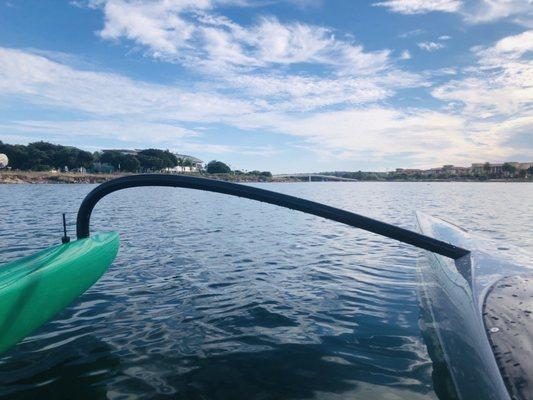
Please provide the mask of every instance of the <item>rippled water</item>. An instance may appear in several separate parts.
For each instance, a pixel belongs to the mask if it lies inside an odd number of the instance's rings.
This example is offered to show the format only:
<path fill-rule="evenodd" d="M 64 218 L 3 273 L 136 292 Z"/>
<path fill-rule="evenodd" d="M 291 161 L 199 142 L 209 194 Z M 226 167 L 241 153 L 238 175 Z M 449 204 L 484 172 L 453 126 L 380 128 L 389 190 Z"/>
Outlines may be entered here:
<path fill-rule="evenodd" d="M 113 194 L 101 201 L 93 214 L 92 231 L 119 230 L 122 244 L 117 259 L 101 280 L 54 320 L 0 358 L 0 394 L 10 399 L 27 398 L 113 399 L 130 398 L 243 399 L 319 398 L 410 399 L 435 399 L 431 377 L 431 363 L 419 330 L 416 279 L 417 263 L 424 262 L 423 254 L 416 249 L 352 228 L 301 213 L 218 194 L 171 188 L 137 188 Z M 533 185 L 513 183 L 302 183 L 256 185 L 272 190 L 315 200 L 414 229 L 414 210 L 421 210 L 453 221 L 492 238 L 533 250 Z M 82 198 L 94 187 L 89 185 L 0 185 L 0 263 L 12 260 L 61 241 L 61 212 L 67 211 L 73 237 L 75 214 Z"/>

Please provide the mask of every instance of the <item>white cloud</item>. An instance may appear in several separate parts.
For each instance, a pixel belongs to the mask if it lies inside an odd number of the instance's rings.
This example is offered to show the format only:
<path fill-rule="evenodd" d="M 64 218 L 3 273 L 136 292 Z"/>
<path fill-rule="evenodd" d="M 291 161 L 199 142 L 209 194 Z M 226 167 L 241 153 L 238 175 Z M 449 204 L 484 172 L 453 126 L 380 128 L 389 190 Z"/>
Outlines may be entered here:
<path fill-rule="evenodd" d="M 457 13 L 461 15 L 466 22 L 474 24 L 494 22 L 498 20 L 507 19 L 524 26 L 531 28 L 533 27 L 533 0 L 470 0 L 466 1 L 458 0 L 388 0 L 375 3 L 373 5 L 387 8 L 390 12 L 408 15 L 417 14 L 425 14 L 431 12 L 440 12 Z"/>
<path fill-rule="evenodd" d="M 0 130 L 11 134 L 47 132 L 51 135 L 87 135 L 96 139 L 111 138 L 130 144 L 142 142 L 203 152 L 239 152 L 251 155 L 272 149 L 200 143 L 204 130 L 187 129 L 190 123 L 201 124 L 212 130 L 221 126 L 291 135 L 325 157 L 363 161 L 372 158 L 401 156 L 410 158 L 413 165 L 426 166 L 438 162 L 467 163 L 472 159 L 504 159 L 518 150 L 510 143 L 513 135 L 531 129 L 533 68 L 528 56 L 532 49 L 531 30 L 521 34 L 504 38 L 490 46 L 473 48 L 478 60 L 476 67 L 462 70 L 460 75 L 452 76 L 457 71 L 449 69 L 434 72 L 441 77 L 448 75 L 455 79 L 431 89 L 431 95 L 445 103 L 440 110 L 394 106 L 385 101 L 395 95 L 399 89 L 428 86 L 427 78 L 400 70 L 389 61 L 375 69 L 370 61 L 365 74 L 346 74 L 343 69 L 348 66 L 338 62 L 336 73 L 328 76 L 300 74 L 263 70 L 259 73 L 235 73 L 231 70 L 194 88 L 185 89 L 177 84 L 158 85 L 131 79 L 118 74 L 69 66 L 68 57 L 58 61 L 27 51 L 0 48 L 0 93 L 39 106 L 72 111 L 81 118 L 75 121 L 17 121 L 0 126 Z M 323 57 L 323 50 L 290 44 L 292 57 L 296 60 L 303 53 L 307 59 Z M 331 39 L 325 47 L 330 52 L 354 51 L 355 46 Z M 284 52 L 291 38 L 265 48 L 274 49 L 266 58 L 274 59 Z M 217 21 L 218 26 L 232 22 Z"/>
<path fill-rule="evenodd" d="M 363 104 L 380 101 L 392 96 L 399 89 L 410 87 L 419 87 L 429 85 L 420 76 L 395 69 L 378 75 L 361 77 L 341 76 L 334 78 L 312 76 L 278 75 L 274 74 L 266 75 L 237 75 L 228 77 L 226 81 L 221 84 L 223 88 L 232 87 L 253 98 L 262 98 L 264 102 L 263 110 L 290 111 L 310 111 L 330 106 Z"/>
<path fill-rule="evenodd" d="M 142 81 L 136 81 L 114 73 L 76 69 L 43 56 L 20 50 L 0 48 L 0 93 L 22 96 L 31 103 L 42 105 L 50 105 L 92 114 L 102 117 L 131 118 L 144 118 L 147 112 L 152 120 L 164 119 L 168 120 L 222 122 L 226 117 L 259 111 L 280 110 L 309 110 L 334 105 L 362 104 L 382 100 L 393 95 L 396 90 L 407 87 L 417 87 L 428 85 L 420 76 L 393 68 L 382 71 L 378 74 L 355 77 L 344 75 L 327 78 L 309 75 L 253 74 L 224 74 L 201 90 L 184 89 L 178 86 L 150 84 Z M 230 94 L 219 94 L 229 89 L 234 91 Z"/>
<path fill-rule="evenodd" d="M 156 56 L 167 54 L 176 54 L 194 34 L 195 26 L 181 16 L 182 13 L 206 9 L 211 7 L 211 2 L 207 0 L 172 0 L 149 2 L 134 2 L 122 0 L 110 0 L 105 2 L 96 2 L 92 4 L 99 5 L 103 3 L 105 19 L 104 29 L 99 33 L 103 39 L 119 39 L 124 37 L 151 48 Z"/>
<path fill-rule="evenodd" d="M 499 160 L 512 157 L 517 153 L 525 154 L 529 150 L 512 143 L 515 135 L 524 135 L 533 131 L 533 63 L 529 56 L 533 48 L 532 32 L 527 31 L 517 35 L 506 37 L 487 47 L 477 47 L 472 50 L 478 59 L 477 66 L 463 70 L 461 77 L 438 86 L 431 90 L 433 97 L 448 103 L 441 111 L 424 109 L 409 109 L 365 104 L 338 111 L 328 109 L 309 114 L 295 115 L 273 111 L 268 113 L 250 114 L 233 123 L 246 129 L 268 129 L 306 138 L 310 148 L 319 153 L 322 157 L 367 160 L 405 155 L 412 160 L 412 165 L 429 166 L 439 161 L 465 165 L 473 159 L 486 159 Z M 458 71 L 449 68 L 438 71 L 439 76 L 454 76 Z"/>
<path fill-rule="evenodd" d="M 472 159 L 504 159 L 514 154 L 517 149 L 506 143 L 520 125 L 521 129 L 528 121 L 517 121 L 513 124 L 506 120 L 501 123 L 487 123 L 473 118 L 466 113 L 449 111 L 435 111 L 421 108 L 407 109 L 379 106 L 370 106 L 339 111 L 327 110 L 310 114 L 293 114 L 274 112 L 249 114 L 241 116 L 231 123 L 243 129 L 265 130 L 305 138 L 305 148 L 318 154 L 323 158 L 333 160 L 356 160 L 360 162 L 382 160 L 400 156 L 410 159 L 410 166 L 427 167 L 440 163 L 452 163 L 458 165 L 468 165 Z"/>
<path fill-rule="evenodd" d="M 403 50 L 400 56 L 400 59 L 405 60 L 411 59 L 412 58 L 410 52 L 408 50 L 404 50 L 404 52 Z"/>
<path fill-rule="evenodd" d="M 448 13 L 457 12 L 461 7 L 463 3 L 459 0 L 388 0 L 382 2 L 374 3 L 374 6 L 386 7 L 391 12 L 403 14 L 423 14 L 431 12 L 450 12 Z"/>
<path fill-rule="evenodd" d="M 115 140 L 126 142 L 142 142 L 149 133 L 152 144 L 155 143 L 175 142 L 186 137 L 195 137 L 200 135 L 196 132 L 176 125 L 154 122 L 107 120 L 90 119 L 92 120 L 63 120 L 59 121 L 41 120 L 19 120 L 1 124 L 0 128 L 9 131 L 14 131 L 28 133 L 49 134 L 54 136 L 71 137 L 77 136 L 103 139 L 107 139 L 111 137 Z"/>
<path fill-rule="evenodd" d="M 533 131 L 533 61 L 529 55 L 533 49 L 533 31 L 527 31 L 520 34 L 503 38 L 490 47 L 476 47 L 472 50 L 478 58 L 478 65 L 464 71 L 465 77 L 441 85 L 432 90 L 432 95 L 438 99 L 449 102 L 460 116 L 467 122 L 467 132 L 480 150 L 491 155 L 491 159 L 503 159 L 518 152 L 525 154 L 532 149 L 523 148 L 523 145 L 513 145 L 513 138 L 517 135 L 530 136 Z"/>
<path fill-rule="evenodd" d="M 263 17 L 251 26 L 242 26 L 225 17 L 216 15 L 213 10 L 219 2 L 208 0 L 195 1 L 191 0 L 157 0 L 153 1 L 101 0 L 92 4 L 102 9 L 105 19 L 105 26 L 99 33 L 102 38 L 109 40 L 127 39 L 148 50 L 150 55 L 167 60 L 181 63 L 195 69 L 200 67 L 211 72 L 222 73 L 235 68 L 259 68 L 271 65 L 281 65 L 305 63 L 319 64 L 338 69 L 342 72 L 361 73 L 382 69 L 387 66 L 389 51 L 365 52 L 362 46 L 335 38 L 331 29 L 296 22 L 290 23 L 282 23 L 274 17 Z"/>
<path fill-rule="evenodd" d="M 451 38 L 451 36 L 447 35 L 443 35 L 439 37 L 438 40 L 450 40 Z"/>
<path fill-rule="evenodd" d="M 424 33 L 424 30 L 420 29 L 413 29 L 415 30 L 408 31 L 398 35 L 398 37 L 403 39 L 411 37 L 420 35 L 420 34 Z"/>
<path fill-rule="evenodd" d="M 465 20 L 470 23 L 486 23 L 504 19 L 510 19 L 514 22 L 532 28 L 533 26 L 533 0 L 472 0 L 465 3 L 465 7 L 461 12 Z"/>
<path fill-rule="evenodd" d="M 525 53 L 533 51 L 533 30 L 529 30 L 516 35 L 506 37 L 498 41 L 494 46 L 486 48 L 480 47 L 479 46 L 474 49 L 484 64 L 493 65 L 507 61 L 516 60 L 522 57 Z"/>
<path fill-rule="evenodd" d="M 19 120 L 6 123 L 0 123 L 0 131 L 17 132 L 17 135 L 2 135 L 2 140 L 12 143 L 26 144 L 40 139 L 44 133 L 53 142 L 57 141 L 62 144 L 77 143 L 80 138 L 103 139 L 112 139 L 116 142 L 122 142 L 126 148 L 136 148 L 150 146 L 158 146 L 178 150 L 182 152 L 197 152 L 213 154 L 227 154 L 232 153 L 248 155 L 273 155 L 280 152 L 271 146 L 246 146 L 202 143 L 191 141 L 200 136 L 197 132 L 177 126 L 160 123 L 145 123 L 141 121 L 87 120 L 72 121 L 64 120 L 57 121 L 43 120 Z M 85 149 L 100 150 L 100 146 L 83 146 Z"/>
<path fill-rule="evenodd" d="M 28 101 L 35 104 L 51 105 L 68 109 L 72 109 L 101 116 L 114 116 L 145 117 L 148 110 L 152 119 L 163 118 L 197 121 L 203 118 L 213 121 L 221 120 L 224 116 L 237 112 L 248 112 L 253 110 L 253 105 L 248 101 L 241 101 L 212 93 L 197 91 L 188 91 L 177 87 L 152 84 L 132 80 L 118 74 L 80 70 L 50 60 L 42 56 L 18 50 L 0 48 L 0 93 L 22 96 Z"/>
<path fill-rule="evenodd" d="M 293 135 L 310 137 L 313 142 L 329 148 L 334 151 L 342 150 L 345 154 L 366 153 L 384 157 L 404 152 L 417 152 L 426 151 L 430 148 L 444 150 L 448 148 L 456 148 L 456 144 L 464 144 L 460 134 L 463 123 L 462 119 L 436 112 L 418 109 L 410 111 L 404 111 L 381 107 L 326 112 L 299 119 L 289 119 L 280 124 L 284 131 Z"/>
<path fill-rule="evenodd" d="M 323 5 L 323 0 L 285 0 L 289 3 L 301 9 L 314 8 L 315 8 L 319 7 Z"/>
<path fill-rule="evenodd" d="M 417 44 L 419 48 L 426 51 L 431 52 L 444 48 L 445 46 L 444 44 L 435 42 L 421 42 Z"/>
<path fill-rule="evenodd" d="M 188 143 L 185 139 L 201 135 L 198 131 L 185 128 L 184 123 L 199 122 L 203 124 L 220 123 L 245 129 L 262 128 L 281 132 L 280 123 L 286 114 L 312 112 L 331 106 L 347 107 L 376 102 L 391 96 L 400 88 L 427 85 L 418 75 L 391 69 L 377 75 L 357 77 L 344 76 L 321 78 L 316 76 L 256 75 L 228 75 L 223 79 L 202 90 L 188 90 L 172 85 L 158 85 L 130 79 L 115 73 L 77 69 L 34 53 L 0 47 L 0 95 L 15 97 L 28 103 L 67 111 L 82 116 L 73 121 L 36 120 L 32 121 L 16 121 L 0 127 L 4 131 L 32 134 L 43 133 L 65 137 L 80 135 L 100 140 L 110 138 L 124 142 L 137 143 L 149 140 L 151 144 L 165 143 L 170 144 L 178 142 L 183 146 Z M 220 94 L 230 89 L 232 94 Z M 252 149 L 240 149 L 249 153 Z"/>
<path fill-rule="evenodd" d="M 334 45 L 334 40 L 328 29 L 296 23 L 290 24 L 281 24 L 276 18 L 263 18 L 261 23 L 254 27 L 246 33 L 248 43 L 256 49 L 256 58 L 266 63 L 285 64 L 290 64 L 311 61 L 319 61 L 330 62 L 327 58 L 328 47 Z"/>
<path fill-rule="evenodd" d="M 435 89 L 432 94 L 439 99 L 463 103 L 466 112 L 483 118 L 508 117 L 515 117 L 528 114 L 533 110 L 533 62 L 527 53 L 533 51 L 533 29 L 517 35 L 505 37 L 489 47 L 476 47 L 472 49 L 478 58 L 478 67 L 470 69 L 469 75 L 461 80 L 454 80 Z"/>

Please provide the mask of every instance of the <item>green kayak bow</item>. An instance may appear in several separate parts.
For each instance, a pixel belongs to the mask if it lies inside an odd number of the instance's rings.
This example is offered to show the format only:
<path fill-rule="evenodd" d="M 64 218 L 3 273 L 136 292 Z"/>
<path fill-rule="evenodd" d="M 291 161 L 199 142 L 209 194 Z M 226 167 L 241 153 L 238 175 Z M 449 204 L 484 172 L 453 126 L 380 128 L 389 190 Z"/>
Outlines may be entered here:
<path fill-rule="evenodd" d="M 119 238 L 116 232 L 95 235 L 89 238 L 51 247 L 30 256 L 11 262 L 0 267 L 0 353 L 4 352 L 45 323 L 69 305 L 96 282 L 108 268 L 116 256 L 119 245 Z"/>
<path fill-rule="evenodd" d="M 225 194 L 263 202 L 311 214 L 382 235 L 448 257 L 455 259 L 468 255 L 469 251 L 442 241 L 399 227 L 326 205 L 295 197 L 250 186 L 183 175 L 155 174 L 127 176 L 111 180 L 96 187 L 84 199 L 79 209 L 76 222 L 77 240 L 72 242 L 67 238 L 65 220 L 63 225 L 65 232 L 61 245 L 52 247 L 22 259 L 0 266 L 0 353 L 4 352 L 45 323 L 66 307 L 98 280 L 111 264 L 116 256 L 119 245 L 118 233 L 107 233 L 90 236 L 89 230 L 91 213 L 98 201 L 105 196 L 116 191 L 133 187 L 152 186 L 176 187 L 201 190 Z"/>

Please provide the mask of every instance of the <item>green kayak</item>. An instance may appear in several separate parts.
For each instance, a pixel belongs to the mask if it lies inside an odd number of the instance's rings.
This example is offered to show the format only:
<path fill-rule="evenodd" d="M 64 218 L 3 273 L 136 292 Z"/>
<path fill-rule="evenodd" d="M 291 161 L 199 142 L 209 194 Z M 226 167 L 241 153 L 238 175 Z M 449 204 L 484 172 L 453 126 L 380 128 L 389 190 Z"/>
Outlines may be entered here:
<path fill-rule="evenodd" d="M 119 237 L 116 232 L 97 234 L 97 235 L 65 244 L 54 246 L 24 258 L 0 266 L 0 353 L 4 352 L 48 321 L 94 284 L 108 268 L 116 256 L 119 245 Z"/>

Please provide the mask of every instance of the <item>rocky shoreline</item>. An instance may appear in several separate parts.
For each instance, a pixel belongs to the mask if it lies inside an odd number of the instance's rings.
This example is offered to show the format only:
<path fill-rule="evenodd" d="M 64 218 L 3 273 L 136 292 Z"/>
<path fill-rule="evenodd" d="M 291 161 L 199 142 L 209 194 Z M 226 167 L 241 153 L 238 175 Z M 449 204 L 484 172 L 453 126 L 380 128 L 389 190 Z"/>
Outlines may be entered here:
<path fill-rule="evenodd" d="M 101 183 L 113 178 L 117 176 L 113 175 L 107 174 L 94 174 L 72 173 L 31 172 L 27 171 L 2 171 L 0 174 L 0 184 L 37 184 L 86 183 L 92 184 Z"/>
<path fill-rule="evenodd" d="M 124 176 L 131 175 L 125 173 L 103 174 L 78 173 L 46 172 L 22 171 L 0 171 L 0 184 L 95 184 L 104 182 L 108 180 Z M 279 182 L 296 182 L 299 180 L 289 178 L 275 179 L 258 175 L 209 174 L 189 174 L 195 176 L 221 180 L 235 182 L 270 182 L 274 181 Z"/>
<path fill-rule="evenodd" d="M 109 180 L 123 176 L 132 175 L 125 173 L 104 174 L 49 172 L 22 171 L 0 171 L 0 184 L 95 184 L 102 183 Z M 266 177 L 261 175 L 239 174 L 217 174 L 195 173 L 188 175 L 233 182 L 249 183 L 260 182 L 298 182 L 307 181 L 307 179 L 300 179 L 293 177 Z M 366 180 L 364 179 L 359 182 L 467 182 L 532 182 L 532 179 L 489 179 L 484 181 L 469 179 L 431 179 L 409 180 L 402 179 L 380 180 Z"/>

